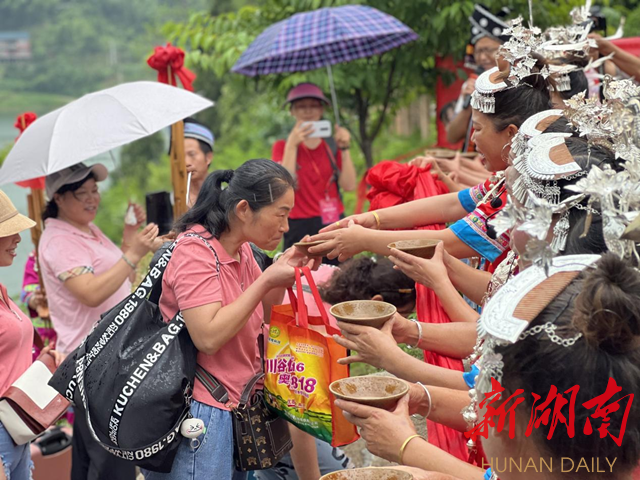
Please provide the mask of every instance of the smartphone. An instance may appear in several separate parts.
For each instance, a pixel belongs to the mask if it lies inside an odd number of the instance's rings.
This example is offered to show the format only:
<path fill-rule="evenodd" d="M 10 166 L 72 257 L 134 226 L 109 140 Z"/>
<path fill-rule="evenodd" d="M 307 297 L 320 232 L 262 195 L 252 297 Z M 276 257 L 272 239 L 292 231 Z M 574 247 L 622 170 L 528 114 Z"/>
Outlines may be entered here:
<path fill-rule="evenodd" d="M 309 136 L 309 138 L 326 138 L 331 137 L 332 133 L 332 129 L 330 121 L 326 120 L 319 120 L 321 121 L 307 122 L 303 122 L 301 126 L 313 125 L 314 130 Z"/>
<path fill-rule="evenodd" d="M 147 194 L 146 197 L 147 223 L 155 223 L 159 228 L 159 235 L 164 235 L 170 232 L 173 225 L 173 209 L 169 192 L 164 191 Z"/>

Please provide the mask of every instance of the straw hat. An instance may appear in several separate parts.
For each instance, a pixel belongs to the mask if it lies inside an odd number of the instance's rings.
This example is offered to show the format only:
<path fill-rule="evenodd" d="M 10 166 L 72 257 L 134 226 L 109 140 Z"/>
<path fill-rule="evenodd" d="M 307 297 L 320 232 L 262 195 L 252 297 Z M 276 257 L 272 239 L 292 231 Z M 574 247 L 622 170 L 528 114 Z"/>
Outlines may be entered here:
<path fill-rule="evenodd" d="M 4 192 L 0 190 L 0 237 L 7 237 L 31 228 L 37 224 L 34 221 L 19 213 L 9 198 Z"/>

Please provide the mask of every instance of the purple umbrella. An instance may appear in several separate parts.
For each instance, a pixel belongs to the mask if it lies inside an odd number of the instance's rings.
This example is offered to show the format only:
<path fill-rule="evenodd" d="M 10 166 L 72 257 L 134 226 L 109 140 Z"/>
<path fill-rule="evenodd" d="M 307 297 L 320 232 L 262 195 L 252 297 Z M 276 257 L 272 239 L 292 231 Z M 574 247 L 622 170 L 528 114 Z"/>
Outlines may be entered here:
<path fill-rule="evenodd" d="M 337 103 L 330 65 L 381 54 L 418 38 L 416 33 L 394 17 L 369 6 L 348 5 L 339 7 L 325 8 L 297 14 L 287 19 L 270 26 L 255 39 L 232 68 L 233 72 L 249 76 L 278 73 L 304 71 L 327 67 L 334 109 L 337 118 Z"/>

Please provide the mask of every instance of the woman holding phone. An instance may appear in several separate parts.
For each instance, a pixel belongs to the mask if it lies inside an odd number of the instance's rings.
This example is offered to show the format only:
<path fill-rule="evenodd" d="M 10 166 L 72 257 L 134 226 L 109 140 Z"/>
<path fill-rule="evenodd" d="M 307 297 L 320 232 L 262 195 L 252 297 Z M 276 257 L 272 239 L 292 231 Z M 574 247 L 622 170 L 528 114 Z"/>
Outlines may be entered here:
<path fill-rule="evenodd" d="M 351 191 L 356 189 L 356 172 L 350 154 L 350 133 L 344 128 L 336 125 L 332 137 L 322 138 L 325 133 L 317 128 L 317 122 L 323 118 L 324 108 L 329 103 L 322 91 L 317 85 L 310 83 L 302 83 L 291 89 L 288 94 L 285 105 L 289 105 L 291 114 L 297 122 L 286 140 L 279 140 L 273 145 L 272 159 L 287 169 L 296 180 L 295 205 L 289 217 L 289 230 L 284 237 L 285 250 L 309 234 L 315 234 L 322 228 L 335 222 L 340 219 L 344 209 L 339 190 Z"/>

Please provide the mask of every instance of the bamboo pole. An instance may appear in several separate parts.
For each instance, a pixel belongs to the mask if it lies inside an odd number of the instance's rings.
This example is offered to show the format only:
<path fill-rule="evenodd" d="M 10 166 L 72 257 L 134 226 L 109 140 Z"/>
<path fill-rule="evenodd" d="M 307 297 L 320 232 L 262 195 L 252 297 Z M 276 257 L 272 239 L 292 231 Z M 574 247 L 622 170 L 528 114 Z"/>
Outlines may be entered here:
<path fill-rule="evenodd" d="M 174 196 L 174 219 L 177 219 L 187 212 L 188 209 L 186 196 L 187 194 L 187 175 L 184 150 L 184 125 L 181 120 L 171 126 L 171 147 L 170 154 L 172 181 Z"/>
<path fill-rule="evenodd" d="M 174 198 L 173 212 L 175 221 L 188 211 L 187 198 L 187 177 L 184 148 L 184 125 L 183 121 L 175 122 L 171 127 L 171 147 L 170 152 L 171 174 Z M 167 71 L 169 85 L 177 87 L 173 80 L 171 68 L 169 65 Z"/>

